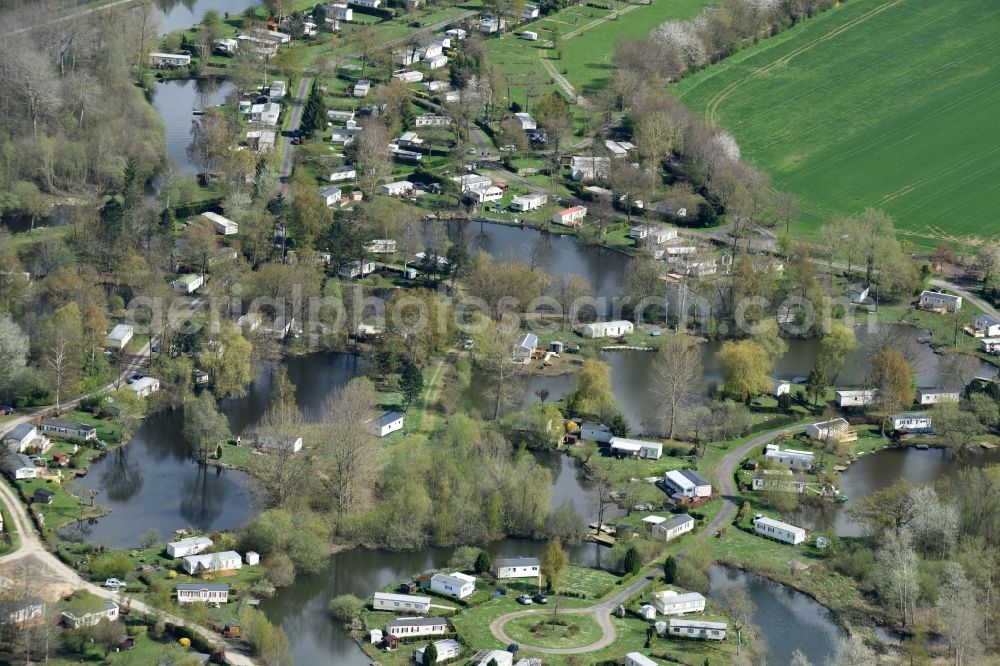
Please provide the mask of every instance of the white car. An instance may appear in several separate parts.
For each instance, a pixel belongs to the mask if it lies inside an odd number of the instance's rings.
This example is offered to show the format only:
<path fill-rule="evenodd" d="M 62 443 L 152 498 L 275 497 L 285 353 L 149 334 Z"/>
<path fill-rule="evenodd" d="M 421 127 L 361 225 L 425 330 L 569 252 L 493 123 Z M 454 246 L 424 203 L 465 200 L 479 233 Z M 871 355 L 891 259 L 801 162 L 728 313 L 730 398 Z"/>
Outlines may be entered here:
<path fill-rule="evenodd" d="M 123 588 L 127 586 L 127 584 L 119 579 L 115 578 L 109 578 L 104 582 L 104 586 L 110 588 L 118 589 Z"/>

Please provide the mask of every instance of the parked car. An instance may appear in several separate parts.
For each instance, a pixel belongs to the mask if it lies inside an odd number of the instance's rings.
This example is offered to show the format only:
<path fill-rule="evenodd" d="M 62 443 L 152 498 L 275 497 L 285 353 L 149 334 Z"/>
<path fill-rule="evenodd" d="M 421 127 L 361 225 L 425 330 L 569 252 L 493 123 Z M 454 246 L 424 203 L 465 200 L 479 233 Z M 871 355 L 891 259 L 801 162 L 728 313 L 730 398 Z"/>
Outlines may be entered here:
<path fill-rule="evenodd" d="M 474 340 L 469 339 L 465 341 L 463 346 L 465 350 L 470 350 L 474 348 L 475 344 Z"/>
<path fill-rule="evenodd" d="M 512 654 L 516 654 L 519 650 L 519 645 L 516 643 L 512 643 L 507 646 L 506 651 Z"/>
<path fill-rule="evenodd" d="M 517 597 L 516 600 L 519 604 L 526 605 L 531 605 L 533 602 L 530 596 L 524 594 Z"/>
<path fill-rule="evenodd" d="M 143 375 L 140 373 L 134 373 L 131 378 L 133 381 L 137 381 L 143 378 Z"/>
<path fill-rule="evenodd" d="M 104 583 L 105 587 L 117 589 L 126 587 L 126 583 L 116 578 L 108 578 Z"/>
<path fill-rule="evenodd" d="M 0 406 L 0 416 L 6 416 L 11 415 L 15 412 L 13 407 L 4 405 L 5 406 Z"/>
<path fill-rule="evenodd" d="M 538 604 L 547 604 L 548 600 L 547 596 L 543 594 L 537 594 L 533 596 L 533 601 Z"/>

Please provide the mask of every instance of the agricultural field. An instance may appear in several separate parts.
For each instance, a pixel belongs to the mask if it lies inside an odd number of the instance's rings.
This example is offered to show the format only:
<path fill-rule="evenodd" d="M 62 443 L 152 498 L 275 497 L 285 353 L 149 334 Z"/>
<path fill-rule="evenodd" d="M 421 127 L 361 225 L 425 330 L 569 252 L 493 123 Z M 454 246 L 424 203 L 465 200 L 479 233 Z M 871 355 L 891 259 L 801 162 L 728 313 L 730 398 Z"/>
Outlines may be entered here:
<path fill-rule="evenodd" d="M 853 0 L 679 82 L 672 88 L 691 108 L 732 133 L 741 145 L 743 156 L 772 175 L 776 186 L 799 195 L 803 216 L 800 233 L 810 234 L 836 214 L 853 214 L 869 206 L 883 209 L 894 217 L 901 232 L 918 245 L 932 246 L 943 240 L 963 240 L 973 244 L 996 233 L 995 213 L 1000 203 L 1000 122 L 1000 79 L 996 67 L 1000 52 L 994 27 L 1000 24 L 1000 4 L 987 0 L 943 4 L 932 0 Z"/>

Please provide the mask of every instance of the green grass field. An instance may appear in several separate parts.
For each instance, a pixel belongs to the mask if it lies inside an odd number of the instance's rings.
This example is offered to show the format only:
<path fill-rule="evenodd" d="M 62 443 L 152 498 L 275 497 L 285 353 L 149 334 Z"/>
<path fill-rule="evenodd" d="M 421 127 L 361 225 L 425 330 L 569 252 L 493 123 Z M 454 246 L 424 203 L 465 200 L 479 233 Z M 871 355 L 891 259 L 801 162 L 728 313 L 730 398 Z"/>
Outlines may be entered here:
<path fill-rule="evenodd" d="M 996 66 L 1000 52 L 994 27 L 1000 20 L 1000 5 L 990 0 L 942 3 L 931 0 L 853 0 L 679 82 L 672 88 L 691 108 L 734 134 L 747 158 L 772 175 L 777 187 L 797 193 L 801 201 L 804 233 L 810 233 L 836 213 L 853 214 L 868 206 L 884 209 L 896 218 L 898 227 L 915 242 L 924 246 L 961 238 L 972 241 L 997 234 L 995 212 L 1000 201 L 1000 116 L 1000 79 Z"/>

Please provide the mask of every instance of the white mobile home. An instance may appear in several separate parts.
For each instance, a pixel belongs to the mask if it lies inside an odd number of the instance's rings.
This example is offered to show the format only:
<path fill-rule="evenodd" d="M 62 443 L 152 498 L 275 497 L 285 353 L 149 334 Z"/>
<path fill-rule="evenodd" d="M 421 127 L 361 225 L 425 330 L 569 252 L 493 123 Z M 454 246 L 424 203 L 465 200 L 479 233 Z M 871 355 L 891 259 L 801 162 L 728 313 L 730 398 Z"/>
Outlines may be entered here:
<path fill-rule="evenodd" d="M 699 639 L 720 641 L 725 640 L 727 631 L 727 623 L 723 622 L 714 622 L 690 620 L 679 620 L 675 619 L 670 621 L 668 633 L 672 636 L 683 638 L 699 638 Z"/>
<path fill-rule="evenodd" d="M 166 546 L 167 555 L 173 558 L 179 558 L 199 554 L 203 552 L 213 545 L 213 540 L 207 537 L 201 536 L 196 537 L 192 537 L 169 543 Z"/>
<path fill-rule="evenodd" d="M 371 87 L 371 81 L 363 79 L 355 83 L 352 89 L 352 96 L 358 98 L 364 98 L 370 93 Z"/>
<path fill-rule="evenodd" d="M 191 62 L 191 56 L 186 54 L 150 53 L 149 56 L 150 65 L 155 68 L 176 68 L 189 66 Z"/>
<path fill-rule="evenodd" d="M 501 200 L 504 193 L 499 187 L 493 186 L 483 190 L 477 191 L 472 194 L 474 200 L 478 203 L 486 203 Z"/>
<path fill-rule="evenodd" d="M 985 337 L 989 338 L 996 337 L 1000 337 L 1000 321 L 988 314 L 979 313 L 974 316 L 973 321 L 973 329 L 977 337 Z"/>
<path fill-rule="evenodd" d="M 356 179 L 356 169 L 350 168 L 343 168 L 335 171 L 331 172 L 327 179 L 330 182 L 339 182 L 352 180 Z"/>
<path fill-rule="evenodd" d="M 392 76 L 396 79 L 402 81 L 405 83 L 414 83 L 422 81 L 424 77 L 421 72 L 413 70 L 402 70 L 395 72 Z"/>
<path fill-rule="evenodd" d="M 578 325 L 575 330 L 579 334 L 584 337 L 589 338 L 617 337 L 629 334 L 633 332 L 634 326 L 632 322 L 625 320 L 614 320 L 616 321 L 596 322 Z"/>
<path fill-rule="evenodd" d="M 764 455 L 767 460 L 780 464 L 794 470 L 811 470 L 814 465 L 814 452 L 790 449 L 782 450 L 779 445 L 774 443 L 766 445 Z"/>
<path fill-rule="evenodd" d="M 246 133 L 246 139 L 248 148 L 258 153 L 262 153 L 271 150 L 275 147 L 277 135 L 275 131 L 271 130 L 251 130 Z"/>
<path fill-rule="evenodd" d="M 664 475 L 664 482 L 672 497 L 683 499 L 706 498 L 711 496 L 712 490 L 712 485 L 694 470 L 669 470 Z"/>
<path fill-rule="evenodd" d="M 176 585 L 177 604 L 191 603 L 195 603 L 199 602 L 204 603 L 223 604 L 228 603 L 228 598 L 230 586 L 227 584 L 212 584 L 204 583 L 200 584 L 196 583 L 192 584 L 180 583 Z"/>
<path fill-rule="evenodd" d="M 538 33 L 533 31 L 522 31 L 520 34 L 520 38 L 529 41 L 538 41 Z"/>
<path fill-rule="evenodd" d="M 916 403 L 921 405 L 936 404 L 946 402 L 960 402 L 960 393 L 956 391 L 950 391 L 940 388 L 918 388 L 916 391 Z"/>
<path fill-rule="evenodd" d="M 780 521 L 767 517 L 758 515 L 753 521 L 755 530 L 757 534 L 783 542 L 794 545 L 801 543 L 806 540 L 806 530 L 802 528 Z"/>
<path fill-rule="evenodd" d="M 44 433 L 58 438 L 72 440 L 83 440 L 85 441 L 97 439 L 97 431 L 96 427 L 86 424 L 54 418 L 48 418 L 42 420 L 39 425 L 39 429 Z"/>
<path fill-rule="evenodd" d="M 579 435 L 581 439 L 593 441 L 604 444 L 610 442 L 613 437 L 611 430 L 607 425 L 584 422 L 581 426 Z"/>
<path fill-rule="evenodd" d="M 257 448 L 266 451 L 282 453 L 296 453 L 301 451 L 303 446 L 303 440 L 302 436 L 276 434 L 272 433 L 262 433 L 257 436 L 254 443 Z"/>
<path fill-rule="evenodd" d="M 436 663 L 447 661 L 457 658 L 460 654 L 462 648 L 460 643 L 453 639 L 446 639 L 433 642 L 437 654 Z M 418 664 L 424 664 L 424 653 L 425 647 L 420 647 L 414 653 L 414 661 Z"/>
<path fill-rule="evenodd" d="M 962 308 L 962 297 L 933 291 L 924 291 L 920 294 L 919 303 L 919 307 L 922 309 L 949 312 L 955 312 Z"/>
<path fill-rule="evenodd" d="M 696 612 L 701 612 L 705 611 L 706 600 L 704 596 L 697 592 L 681 593 L 671 590 L 666 590 L 653 593 L 653 604 L 659 613 L 666 616 L 679 615 Z"/>
<path fill-rule="evenodd" d="M 203 285 L 204 279 L 201 275 L 195 274 L 187 274 L 182 276 L 173 282 L 173 287 L 176 292 L 186 294 L 190 294 L 194 292 Z"/>
<path fill-rule="evenodd" d="M 319 195 L 327 207 L 333 207 L 339 204 L 342 199 L 342 191 L 337 187 L 327 187 L 320 190 Z"/>
<path fill-rule="evenodd" d="M 520 363 L 528 363 L 531 359 L 533 353 L 538 344 L 538 337 L 533 334 L 527 333 L 519 336 L 514 345 L 512 352 L 513 361 Z"/>
<path fill-rule="evenodd" d="M 386 623 L 383 633 L 393 635 L 399 638 L 438 635 L 446 633 L 449 629 L 447 621 L 441 617 L 413 617 L 411 618 L 396 618 Z"/>
<path fill-rule="evenodd" d="M 547 196 L 543 194 L 528 194 L 514 197 L 511 201 L 510 206 L 511 210 L 522 212 L 528 212 L 543 207 L 547 202 Z"/>
<path fill-rule="evenodd" d="M 933 433 L 932 420 L 932 415 L 928 412 L 903 412 L 889 415 L 893 430 L 904 433 Z"/>
<path fill-rule="evenodd" d="M 662 443 L 618 437 L 612 437 L 609 441 L 611 453 L 615 455 L 635 456 L 641 458 L 658 460 L 662 455 Z"/>
<path fill-rule="evenodd" d="M 654 537 L 665 541 L 669 541 L 685 533 L 692 531 L 695 526 L 695 520 L 689 515 L 684 514 L 682 515 L 674 515 L 660 523 L 653 525 L 651 532 Z"/>
<path fill-rule="evenodd" d="M 406 180 L 384 184 L 381 187 L 381 193 L 388 196 L 403 196 L 412 192 L 414 188 L 413 182 L 405 181 Z"/>
<path fill-rule="evenodd" d="M 439 69 L 446 66 L 448 62 L 448 57 L 440 53 L 439 55 L 431 56 L 426 59 L 423 64 L 429 69 Z"/>
<path fill-rule="evenodd" d="M 277 125 L 281 107 L 279 104 L 272 102 L 256 104 L 251 105 L 249 120 L 253 122 L 271 126 Z"/>
<path fill-rule="evenodd" d="M 125 348 L 134 336 L 134 330 L 132 326 L 125 324 L 117 324 L 107 335 L 105 341 L 105 347 L 111 349 L 116 349 L 121 350 Z"/>
<path fill-rule="evenodd" d="M 848 436 L 850 429 L 848 422 L 842 418 L 836 418 L 828 421 L 810 424 L 806 426 L 806 433 L 810 438 L 823 441 L 828 440 L 841 440 Z"/>
<path fill-rule="evenodd" d="M 625 666 L 659 666 L 659 664 L 651 659 L 637 652 L 630 652 L 625 657 Z"/>
<path fill-rule="evenodd" d="M 529 20 L 538 18 L 540 14 L 540 10 L 538 6 L 530 5 L 525 5 L 522 14 L 522 20 Z"/>
<path fill-rule="evenodd" d="M 431 598 L 427 597 L 412 595 L 377 592 L 374 594 L 373 603 L 373 609 L 400 612 L 425 613 L 430 609 Z"/>
<path fill-rule="evenodd" d="M 583 206 L 574 206 L 563 210 L 554 214 L 552 219 L 553 223 L 573 227 L 580 226 L 587 213 L 587 208 Z"/>
<path fill-rule="evenodd" d="M 375 271 L 375 263 L 367 260 L 358 260 L 342 265 L 338 271 L 338 276 L 345 279 L 354 279 L 363 277 L 372 273 Z"/>
<path fill-rule="evenodd" d="M 525 131 L 537 129 L 537 122 L 529 113 L 523 112 L 520 112 L 513 114 L 515 120 L 518 124 L 521 130 Z"/>
<path fill-rule="evenodd" d="M 872 405 L 878 400 L 878 389 L 866 389 L 864 390 L 838 390 L 835 394 L 835 401 L 838 407 L 864 407 Z"/>
<path fill-rule="evenodd" d="M 451 177 L 452 181 L 458 184 L 462 193 L 467 193 L 485 190 L 493 186 L 493 182 L 491 178 L 474 173 L 470 173 L 459 176 Z"/>
<path fill-rule="evenodd" d="M 993 338 L 983 338 L 980 342 L 982 351 L 989 354 L 995 355 L 1000 354 L 1000 337 Z"/>
<path fill-rule="evenodd" d="M 144 398 L 148 397 L 160 390 L 160 380 L 155 377 L 141 377 L 127 386 L 137 394 Z"/>
<path fill-rule="evenodd" d="M 403 428 L 404 422 L 404 415 L 395 412 L 391 412 L 381 416 L 371 422 L 370 429 L 373 434 L 378 437 L 384 437 Z"/>
<path fill-rule="evenodd" d="M 458 572 L 447 574 L 438 573 L 431 577 L 431 581 L 430 590 L 460 599 L 467 597 L 475 592 L 475 578 Z"/>
<path fill-rule="evenodd" d="M 214 212 L 206 212 L 201 215 L 211 223 L 217 233 L 223 235 L 234 235 L 239 233 L 239 226 L 236 222 Z"/>
<path fill-rule="evenodd" d="M 534 578 L 540 575 L 540 563 L 538 558 L 519 557 L 515 558 L 499 558 L 492 561 L 492 573 L 498 579 L 525 578 Z"/>
<path fill-rule="evenodd" d="M 237 570 L 241 568 L 243 563 L 240 554 L 234 551 L 225 551 L 218 553 L 205 553 L 183 557 L 183 568 L 187 573 L 192 575 Z"/>

